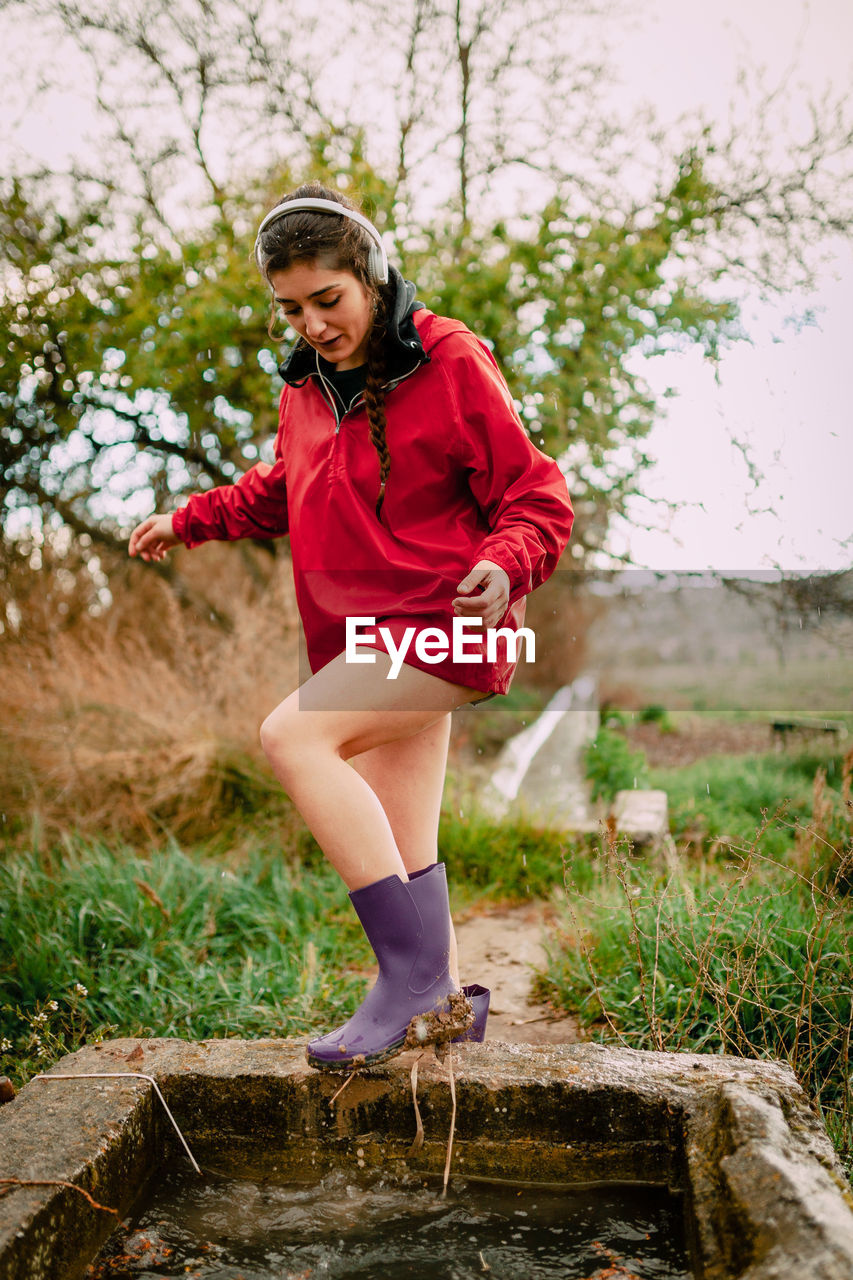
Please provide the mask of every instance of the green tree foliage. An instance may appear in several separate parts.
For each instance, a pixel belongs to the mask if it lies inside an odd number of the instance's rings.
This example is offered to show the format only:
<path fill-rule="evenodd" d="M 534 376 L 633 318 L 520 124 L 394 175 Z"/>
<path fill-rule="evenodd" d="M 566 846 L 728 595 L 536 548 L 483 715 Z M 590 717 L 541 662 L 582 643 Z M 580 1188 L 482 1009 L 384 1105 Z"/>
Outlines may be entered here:
<path fill-rule="evenodd" d="M 257 441 L 269 436 L 275 422 L 274 351 L 266 334 L 263 294 L 247 286 L 249 248 L 234 229 L 238 211 L 228 210 L 205 235 L 182 245 L 180 255 L 147 239 L 139 227 L 124 238 L 121 255 L 105 256 L 101 210 L 82 206 L 71 217 L 40 212 L 20 182 L 10 184 L 0 208 L 5 284 L 0 311 L 8 341 L 0 356 L 0 459 L 5 479 L 5 510 L 35 506 L 104 544 L 116 541 L 119 528 L 141 510 L 134 496 L 143 490 L 145 510 L 195 486 L 230 482 L 257 456 Z"/>
<path fill-rule="evenodd" d="M 256 210 L 248 198 L 225 198 L 207 229 L 176 247 L 156 243 L 138 226 L 124 239 L 121 255 L 103 256 L 101 210 L 81 207 L 72 218 L 38 213 L 22 183 L 13 183 L 1 211 L 7 287 L 0 306 L 9 340 L 1 358 L 0 458 L 7 481 L 6 508 L 37 506 L 97 540 L 117 545 L 122 525 L 199 487 L 229 482 L 255 461 L 275 430 L 278 344 L 267 336 L 268 297 L 250 259 Z M 710 301 L 677 277 L 679 249 L 705 226 L 714 197 L 694 157 L 687 157 L 650 218 L 635 210 L 621 220 L 570 215 L 555 202 L 511 229 L 498 223 L 478 237 L 437 223 L 401 238 L 400 259 L 430 307 L 461 318 L 492 346 L 535 442 L 556 457 L 568 453 L 572 491 L 585 513 L 577 546 L 586 552 L 600 545 L 610 517 L 636 488 L 645 459 L 640 445 L 654 418 L 656 403 L 626 360 L 634 351 L 654 351 L 683 334 L 715 355 L 720 334 L 736 318 L 732 304 Z M 327 181 L 344 181 L 373 208 L 393 210 L 393 193 L 353 146 L 343 167 L 320 143 L 311 170 Z"/>
<path fill-rule="evenodd" d="M 508 381 L 534 442 L 554 457 L 566 456 L 573 498 L 582 514 L 573 543 L 577 557 L 601 547 L 611 515 L 624 512 L 626 499 L 639 488 L 647 460 L 641 445 L 660 408 L 629 358 L 638 352 L 648 356 L 684 341 L 700 344 L 710 358 L 718 356 L 721 339 L 736 330 L 737 308 L 731 301 L 714 301 L 688 282 L 679 266 L 684 250 L 721 221 L 716 207 L 721 194 L 705 181 L 698 156 L 692 152 L 678 164 L 675 182 L 644 209 L 633 209 L 621 218 L 571 214 L 556 200 L 512 233 L 500 222 L 482 236 L 461 235 L 454 239 L 433 230 L 425 247 L 408 258 L 429 305 L 458 317 L 488 341 Z"/>

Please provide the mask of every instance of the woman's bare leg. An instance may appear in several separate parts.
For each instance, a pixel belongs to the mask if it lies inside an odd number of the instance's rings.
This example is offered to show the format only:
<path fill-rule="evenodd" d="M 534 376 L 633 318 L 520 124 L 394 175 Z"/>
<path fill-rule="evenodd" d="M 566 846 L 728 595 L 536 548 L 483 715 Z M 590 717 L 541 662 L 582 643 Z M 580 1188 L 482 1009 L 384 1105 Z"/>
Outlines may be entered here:
<path fill-rule="evenodd" d="M 350 763 L 366 781 L 378 798 L 387 817 L 407 872 L 411 873 L 431 865 L 438 858 L 438 831 L 450 732 L 451 715 L 447 714 L 418 733 L 400 741 L 384 744 L 352 757 Z"/>
<path fill-rule="evenodd" d="M 381 745 L 351 758 L 350 764 L 368 784 L 380 803 L 387 818 L 407 873 L 418 871 L 435 863 L 438 857 L 438 830 L 450 732 L 450 717 L 449 713 L 417 734 L 403 740 Z M 451 923 L 449 969 L 456 986 L 460 986 L 455 934 Z"/>
<path fill-rule="evenodd" d="M 354 666 L 346 662 L 343 653 L 303 684 L 268 716 L 261 728 L 261 741 L 274 770 L 323 851 L 351 891 L 394 873 L 407 880 L 407 870 L 388 817 L 374 790 L 348 760 L 383 745 L 405 741 L 446 718 L 452 709 L 479 697 L 478 691 L 450 683 L 417 668 L 403 665 L 396 680 L 385 679 L 391 659 L 382 651 L 374 651 L 376 663 Z"/>

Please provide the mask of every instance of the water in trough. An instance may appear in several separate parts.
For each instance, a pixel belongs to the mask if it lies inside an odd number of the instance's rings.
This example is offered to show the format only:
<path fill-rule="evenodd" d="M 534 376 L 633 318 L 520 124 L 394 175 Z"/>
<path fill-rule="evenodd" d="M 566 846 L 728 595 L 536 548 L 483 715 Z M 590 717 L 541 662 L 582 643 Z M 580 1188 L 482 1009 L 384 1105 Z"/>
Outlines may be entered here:
<path fill-rule="evenodd" d="M 439 1183 L 411 1177 L 406 1183 L 366 1169 L 357 1179 L 350 1170 L 337 1169 L 313 1184 L 287 1184 L 210 1174 L 201 1179 L 188 1170 L 175 1173 L 130 1214 L 87 1273 L 90 1280 L 151 1280 L 175 1276 L 199 1280 L 483 1280 L 649 1280 L 688 1280 L 691 1275 L 686 1257 L 682 1199 L 659 1187 L 636 1185 L 581 1188 L 454 1181 L 444 1197 Z"/>

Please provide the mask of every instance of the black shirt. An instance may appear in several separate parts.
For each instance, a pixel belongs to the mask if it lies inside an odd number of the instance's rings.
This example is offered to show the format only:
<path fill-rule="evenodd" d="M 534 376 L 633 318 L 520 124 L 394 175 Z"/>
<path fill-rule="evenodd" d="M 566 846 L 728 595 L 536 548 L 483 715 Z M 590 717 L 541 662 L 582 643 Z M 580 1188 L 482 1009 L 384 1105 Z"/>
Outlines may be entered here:
<path fill-rule="evenodd" d="M 341 414 L 345 413 L 359 394 L 363 392 L 366 384 L 367 370 L 368 365 L 364 364 L 352 369 L 338 370 L 328 362 L 322 361 L 321 366 L 324 379 L 330 384 L 338 401 Z"/>

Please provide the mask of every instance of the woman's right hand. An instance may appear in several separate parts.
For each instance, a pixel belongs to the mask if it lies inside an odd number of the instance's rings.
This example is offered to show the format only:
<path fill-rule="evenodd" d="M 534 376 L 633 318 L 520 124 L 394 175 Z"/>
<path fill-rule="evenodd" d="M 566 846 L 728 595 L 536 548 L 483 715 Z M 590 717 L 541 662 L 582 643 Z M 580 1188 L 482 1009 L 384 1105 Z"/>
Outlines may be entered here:
<path fill-rule="evenodd" d="M 155 514 L 140 523 L 131 533 L 129 544 L 129 556 L 138 556 L 145 561 L 160 561 L 164 559 L 167 552 L 181 541 L 173 531 L 172 515 L 159 515 Z"/>

